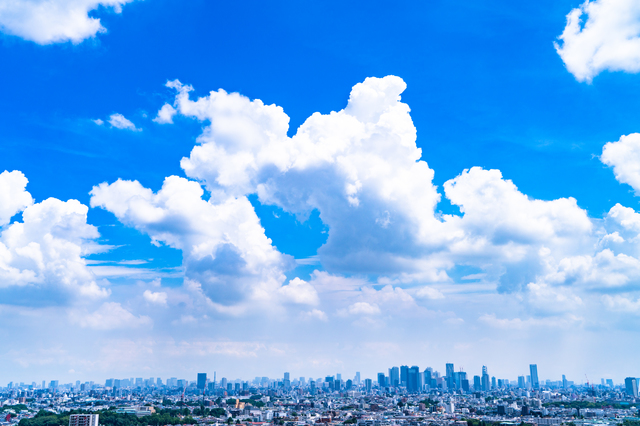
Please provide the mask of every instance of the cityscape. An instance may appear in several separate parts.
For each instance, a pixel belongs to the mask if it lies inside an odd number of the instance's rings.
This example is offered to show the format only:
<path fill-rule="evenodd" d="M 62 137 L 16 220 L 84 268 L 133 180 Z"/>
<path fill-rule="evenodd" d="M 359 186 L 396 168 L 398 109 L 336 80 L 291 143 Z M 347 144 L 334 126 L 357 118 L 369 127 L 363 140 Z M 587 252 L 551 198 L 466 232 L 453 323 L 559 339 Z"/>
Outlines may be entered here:
<path fill-rule="evenodd" d="M 60 383 L 56 380 L 28 384 L 12 382 L 0 390 L 2 424 L 25 426 L 56 424 L 74 426 L 86 426 L 134 424 L 156 425 L 165 424 L 222 424 L 303 426 L 352 424 L 365 426 L 490 425 L 638 425 L 638 378 L 628 377 L 621 383 L 614 383 L 612 379 L 578 383 L 569 380 L 563 375 L 561 380 L 540 380 L 537 364 L 530 364 L 528 373 L 513 380 L 491 376 L 486 366 L 471 379 L 465 371 L 455 371 L 454 363 L 447 363 L 443 374 L 432 368 L 421 369 L 417 366 L 394 366 L 372 378 L 362 377 L 359 371 L 352 378 L 337 374 L 319 378 L 293 377 L 286 371 L 281 378 L 257 377 L 248 381 L 222 377 L 217 380 L 217 374 L 199 373 L 194 380 L 171 378 L 108 378 L 104 382 Z"/>

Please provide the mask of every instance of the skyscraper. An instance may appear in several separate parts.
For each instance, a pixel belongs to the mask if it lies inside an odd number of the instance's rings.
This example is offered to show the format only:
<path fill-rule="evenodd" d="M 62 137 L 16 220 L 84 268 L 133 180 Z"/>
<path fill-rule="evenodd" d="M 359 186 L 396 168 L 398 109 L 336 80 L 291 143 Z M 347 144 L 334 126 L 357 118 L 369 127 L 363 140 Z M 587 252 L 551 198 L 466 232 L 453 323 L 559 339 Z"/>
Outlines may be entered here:
<path fill-rule="evenodd" d="M 409 367 L 405 365 L 400 367 L 400 385 L 406 387 L 407 387 L 408 381 L 408 377 Z"/>
<path fill-rule="evenodd" d="M 383 388 L 386 387 L 386 378 L 384 373 L 378 373 L 378 384 L 379 388 Z"/>
<path fill-rule="evenodd" d="M 482 390 L 481 379 L 481 377 L 476 375 L 473 379 L 473 386 L 475 391 L 479 391 Z"/>
<path fill-rule="evenodd" d="M 392 387 L 397 387 L 400 385 L 400 381 L 399 368 L 397 367 L 393 367 L 389 369 L 389 386 Z"/>
<path fill-rule="evenodd" d="M 358 386 L 359 385 L 361 380 L 360 373 L 361 372 L 356 372 L 355 378 L 355 382 Z"/>
<path fill-rule="evenodd" d="M 418 392 L 419 390 L 419 367 L 417 366 L 413 366 L 409 369 L 408 373 L 407 388 L 408 392 Z"/>
<path fill-rule="evenodd" d="M 518 376 L 518 387 L 522 389 L 524 389 L 526 387 L 525 378 L 524 376 Z"/>
<path fill-rule="evenodd" d="M 565 375 L 562 375 L 562 385 L 563 389 L 568 389 L 568 382 Z M 604 383 L 604 380 L 603 381 Z"/>
<path fill-rule="evenodd" d="M 628 377 L 625 379 L 625 383 L 626 393 L 629 395 L 634 397 L 638 397 L 638 388 L 637 379 L 633 377 Z"/>
<path fill-rule="evenodd" d="M 207 374 L 205 373 L 198 373 L 197 376 L 197 388 L 200 390 L 204 390 L 206 386 L 207 376 Z"/>
<path fill-rule="evenodd" d="M 537 364 L 530 364 L 531 385 L 533 389 L 540 389 L 539 382 L 537 368 Z"/>
<path fill-rule="evenodd" d="M 447 389 L 451 390 L 455 389 L 454 368 L 454 364 L 452 363 L 447 363 L 446 366 L 446 379 Z"/>
<path fill-rule="evenodd" d="M 485 391 L 489 391 L 491 387 L 490 382 L 490 378 L 488 374 L 488 370 L 486 366 L 482 366 L 482 390 Z"/>

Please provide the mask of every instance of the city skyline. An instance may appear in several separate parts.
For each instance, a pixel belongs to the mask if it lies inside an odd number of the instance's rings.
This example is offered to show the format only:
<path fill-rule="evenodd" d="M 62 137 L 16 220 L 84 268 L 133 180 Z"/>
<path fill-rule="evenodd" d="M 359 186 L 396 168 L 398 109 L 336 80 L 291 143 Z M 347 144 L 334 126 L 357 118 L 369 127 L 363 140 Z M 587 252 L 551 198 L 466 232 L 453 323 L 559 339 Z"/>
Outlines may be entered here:
<path fill-rule="evenodd" d="M 202 371 L 224 372 L 226 377 L 274 376 L 284 371 L 320 377 L 331 372 L 356 372 L 371 380 L 402 360 L 392 379 L 417 387 L 414 366 L 435 365 L 449 377 L 449 386 L 493 387 L 492 377 L 517 379 L 581 381 L 594 377 L 622 382 L 632 375 L 640 343 L 640 126 L 640 10 L 633 0 L 542 0 L 534 4 L 504 0 L 348 2 L 121 0 L 28 0 L 0 5 L 0 53 L 4 85 L 0 110 L 0 383 L 26 378 L 66 381 L 111 377 L 191 377 Z"/>

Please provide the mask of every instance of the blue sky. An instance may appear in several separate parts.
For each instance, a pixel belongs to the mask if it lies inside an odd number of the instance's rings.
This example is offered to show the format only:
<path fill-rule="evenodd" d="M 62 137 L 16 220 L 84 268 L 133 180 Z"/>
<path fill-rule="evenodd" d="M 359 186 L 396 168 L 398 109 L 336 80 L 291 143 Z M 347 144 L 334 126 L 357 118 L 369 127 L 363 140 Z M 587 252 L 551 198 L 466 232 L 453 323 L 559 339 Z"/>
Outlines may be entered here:
<path fill-rule="evenodd" d="M 502 1 L 426 2 L 255 2 L 86 0 L 49 2 L 59 8 L 45 11 L 40 0 L 0 6 L 0 52 L 3 84 L 0 107 L 0 211 L 0 336 L 13 343 L 0 351 L 0 380 L 98 380 L 108 376 L 192 376 L 201 371 L 246 378 L 289 371 L 295 376 L 362 373 L 369 376 L 399 363 L 439 368 L 452 361 L 474 375 L 486 364 L 495 376 L 514 379 L 536 361 L 544 379 L 600 377 L 618 380 L 633 374 L 632 355 L 639 349 L 634 337 L 640 311 L 640 214 L 636 212 L 640 185 L 640 125 L 637 112 L 640 95 L 640 10 L 631 0 L 545 1 L 534 4 Z"/>

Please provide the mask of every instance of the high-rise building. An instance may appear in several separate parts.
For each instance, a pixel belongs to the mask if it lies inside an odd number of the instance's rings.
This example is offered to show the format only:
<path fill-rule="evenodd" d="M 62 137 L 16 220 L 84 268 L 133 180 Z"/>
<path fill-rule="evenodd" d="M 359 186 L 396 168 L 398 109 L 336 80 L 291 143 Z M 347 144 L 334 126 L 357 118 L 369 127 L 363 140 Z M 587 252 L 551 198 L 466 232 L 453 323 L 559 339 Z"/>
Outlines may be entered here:
<path fill-rule="evenodd" d="M 606 380 L 607 386 L 608 386 L 612 388 L 613 388 L 614 384 L 613 385 L 613 381 L 612 379 L 608 379 Z"/>
<path fill-rule="evenodd" d="M 290 378 L 290 374 L 289 372 L 285 372 L 284 375 L 283 386 L 288 389 L 291 385 Z"/>
<path fill-rule="evenodd" d="M 408 392 L 418 392 L 419 390 L 419 374 L 420 374 L 418 366 L 412 366 L 408 371 L 407 388 Z"/>
<path fill-rule="evenodd" d="M 207 374 L 205 373 L 198 373 L 197 376 L 197 389 L 202 390 L 204 390 L 206 386 L 207 378 Z"/>
<path fill-rule="evenodd" d="M 99 414 L 72 414 L 69 418 L 69 426 L 99 426 Z"/>
<path fill-rule="evenodd" d="M 518 376 L 518 386 L 519 388 L 524 389 L 526 388 L 525 377 L 523 376 Z"/>
<path fill-rule="evenodd" d="M 400 385 L 406 387 L 407 388 L 409 367 L 405 365 L 400 367 Z"/>
<path fill-rule="evenodd" d="M 454 363 L 447 363 L 446 366 L 446 379 L 447 389 L 451 390 L 455 389 L 454 367 Z"/>
<path fill-rule="evenodd" d="M 479 391 L 482 390 L 481 379 L 481 377 L 476 375 L 473 379 L 473 386 L 475 391 Z"/>
<path fill-rule="evenodd" d="M 564 389 L 568 389 L 568 382 L 565 375 L 562 375 L 562 388 Z"/>
<path fill-rule="evenodd" d="M 497 382 L 495 377 L 494 375 L 491 379 L 491 387 L 492 389 L 496 389 L 497 387 Z"/>
<path fill-rule="evenodd" d="M 427 368 L 424 372 L 423 374 L 424 378 L 424 384 L 429 388 L 433 387 L 432 386 L 432 370 L 431 368 Z"/>
<path fill-rule="evenodd" d="M 356 385 L 359 385 L 361 380 L 360 373 L 361 372 L 356 372 L 355 377 L 355 381 Z"/>
<path fill-rule="evenodd" d="M 490 389 L 490 378 L 488 374 L 488 370 L 486 366 L 482 366 L 482 390 L 485 391 L 489 391 Z"/>
<path fill-rule="evenodd" d="M 537 365 L 535 364 L 530 364 L 531 385 L 533 389 L 538 389 L 540 388 L 538 376 Z"/>
<path fill-rule="evenodd" d="M 379 388 L 383 388 L 386 387 L 386 377 L 384 373 L 378 373 L 377 378 Z"/>
<path fill-rule="evenodd" d="M 366 380 L 365 378 L 365 390 L 368 392 L 370 392 L 372 388 L 372 380 L 367 378 Z"/>
<path fill-rule="evenodd" d="M 634 397 L 638 397 L 638 383 L 636 378 L 632 377 L 627 377 L 625 380 L 625 385 L 626 393 L 631 396 Z"/>
<path fill-rule="evenodd" d="M 397 367 L 393 367 L 389 369 L 389 386 L 392 387 L 398 387 L 400 384 L 400 377 L 399 368 Z"/>

